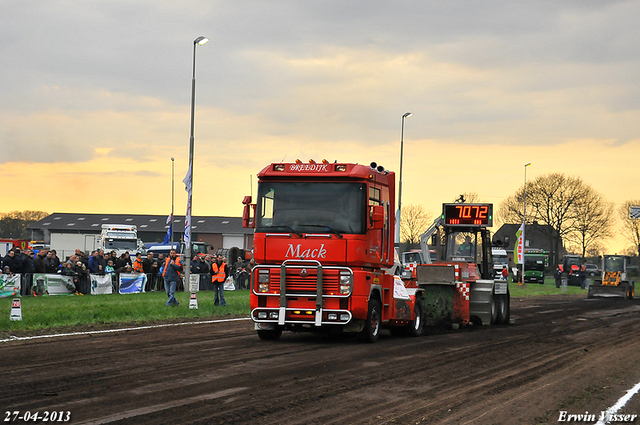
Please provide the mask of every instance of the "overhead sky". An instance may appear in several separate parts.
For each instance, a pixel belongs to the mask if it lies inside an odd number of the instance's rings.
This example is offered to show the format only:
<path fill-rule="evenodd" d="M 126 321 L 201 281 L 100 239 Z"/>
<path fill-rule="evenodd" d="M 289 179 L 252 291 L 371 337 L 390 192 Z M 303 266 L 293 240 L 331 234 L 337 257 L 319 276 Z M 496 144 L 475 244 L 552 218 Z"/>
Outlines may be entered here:
<path fill-rule="evenodd" d="M 462 192 L 477 192 L 482 200 L 498 204 L 524 184 L 524 164 L 530 162 L 526 179 L 554 172 L 580 177 L 618 207 L 627 200 L 640 198 L 639 160 L 640 148 L 640 1 L 347 1 L 41 1 L 1 0 L 0 5 L 0 158 L 1 212 L 29 210 L 56 212 L 167 214 L 171 211 L 171 157 L 175 158 L 175 214 L 186 212 L 186 193 L 181 182 L 187 171 L 194 38 L 204 34 L 212 41 L 197 48 L 194 193 L 192 214 L 240 216 L 243 197 L 256 189 L 255 175 L 270 162 L 322 159 L 364 163 L 376 162 L 398 172 L 402 113 L 414 113 L 405 123 L 402 205 L 420 205 L 435 214 Z M 628 245 L 619 237 L 609 244 L 613 251 Z"/>

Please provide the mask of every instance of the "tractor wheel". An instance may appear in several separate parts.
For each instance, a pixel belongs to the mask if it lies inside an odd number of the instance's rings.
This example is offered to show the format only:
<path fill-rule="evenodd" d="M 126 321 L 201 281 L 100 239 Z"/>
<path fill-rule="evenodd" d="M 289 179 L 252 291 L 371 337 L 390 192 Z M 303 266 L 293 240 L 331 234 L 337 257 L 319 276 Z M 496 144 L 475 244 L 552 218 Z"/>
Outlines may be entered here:
<path fill-rule="evenodd" d="M 627 294 L 627 299 L 633 299 L 634 295 L 634 284 L 635 283 L 631 282 L 628 287 Z"/>
<path fill-rule="evenodd" d="M 492 295 L 490 301 L 490 309 L 491 315 L 490 324 L 493 325 L 497 323 L 498 317 L 498 300 L 499 296 L 495 294 L 492 293 Z"/>
<path fill-rule="evenodd" d="M 506 294 L 497 296 L 497 324 L 508 324 L 510 320 L 510 294 L 508 293 Z"/>

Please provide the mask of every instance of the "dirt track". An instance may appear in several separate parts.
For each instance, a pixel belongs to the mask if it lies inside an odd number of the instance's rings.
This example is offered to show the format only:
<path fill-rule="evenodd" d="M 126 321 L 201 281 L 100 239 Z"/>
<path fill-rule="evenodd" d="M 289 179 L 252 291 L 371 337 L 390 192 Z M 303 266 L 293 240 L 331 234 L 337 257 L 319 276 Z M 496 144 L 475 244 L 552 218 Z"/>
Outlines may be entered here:
<path fill-rule="evenodd" d="M 359 423 L 434 424 L 522 424 L 557 423 L 561 409 L 571 414 L 596 413 L 612 405 L 640 380 L 640 301 L 616 299 L 587 300 L 583 297 L 561 296 L 512 301 L 512 318 L 517 320 L 515 325 L 454 331 L 435 330 L 425 338 L 393 337 L 385 330 L 377 344 L 358 343 L 354 338 L 331 339 L 312 334 L 286 334 L 277 342 L 259 341 L 249 320 L 101 334 L 2 343 L 0 401 L 4 421 L 7 411 L 71 411 L 72 423 L 189 424 L 331 424 Z M 624 411 L 640 414 L 640 394 L 629 401 Z"/>

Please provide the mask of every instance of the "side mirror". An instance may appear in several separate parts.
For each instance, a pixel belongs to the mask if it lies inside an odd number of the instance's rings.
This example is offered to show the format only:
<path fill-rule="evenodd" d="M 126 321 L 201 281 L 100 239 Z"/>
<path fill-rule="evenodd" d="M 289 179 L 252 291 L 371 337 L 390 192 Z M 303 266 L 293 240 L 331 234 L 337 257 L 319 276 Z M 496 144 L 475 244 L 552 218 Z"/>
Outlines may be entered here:
<path fill-rule="evenodd" d="M 384 206 L 376 206 L 371 206 L 370 215 L 370 229 L 384 229 Z"/>
<path fill-rule="evenodd" d="M 249 195 L 244 197 L 243 201 L 244 207 L 243 209 L 242 224 L 244 228 L 255 228 L 255 220 L 251 220 L 251 212 L 252 208 L 255 216 L 255 204 L 251 204 L 253 198 Z"/>

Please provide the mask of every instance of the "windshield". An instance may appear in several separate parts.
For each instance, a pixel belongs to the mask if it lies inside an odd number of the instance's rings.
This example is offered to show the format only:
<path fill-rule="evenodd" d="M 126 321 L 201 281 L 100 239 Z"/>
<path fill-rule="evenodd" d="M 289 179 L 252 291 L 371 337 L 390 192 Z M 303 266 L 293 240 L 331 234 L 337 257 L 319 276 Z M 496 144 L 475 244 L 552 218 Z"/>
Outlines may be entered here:
<path fill-rule="evenodd" d="M 404 257 L 405 263 L 409 263 L 414 262 L 421 263 L 422 259 L 421 252 L 410 252 L 408 253 L 404 253 Z"/>
<path fill-rule="evenodd" d="M 525 269 L 527 270 L 538 271 L 543 271 L 544 269 L 544 257 L 538 256 L 527 256 L 525 253 Z"/>
<path fill-rule="evenodd" d="M 494 265 L 508 265 L 507 255 L 498 255 L 494 254 L 493 257 L 493 261 Z"/>
<path fill-rule="evenodd" d="M 121 250 L 136 251 L 138 246 L 136 238 L 132 240 L 122 239 L 107 239 L 105 246 L 105 250 Z"/>
<path fill-rule="evenodd" d="M 470 261 L 475 262 L 476 256 L 476 236 L 474 233 L 466 232 L 458 232 L 457 231 L 447 234 L 447 254 L 446 259 L 449 261 Z"/>
<path fill-rule="evenodd" d="M 207 253 L 207 246 L 206 244 L 198 243 L 193 243 L 192 246 L 192 256 L 198 255 L 199 254 L 206 255 Z"/>
<path fill-rule="evenodd" d="M 623 271 L 623 257 L 605 257 L 604 268 L 605 271 L 610 272 L 619 272 Z"/>
<path fill-rule="evenodd" d="M 365 234 L 365 225 L 367 192 L 365 184 L 355 183 L 321 183 L 284 182 L 280 183 L 260 183 L 258 189 L 258 200 L 256 226 L 256 232 L 334 232 L 352 234 Z"/>

